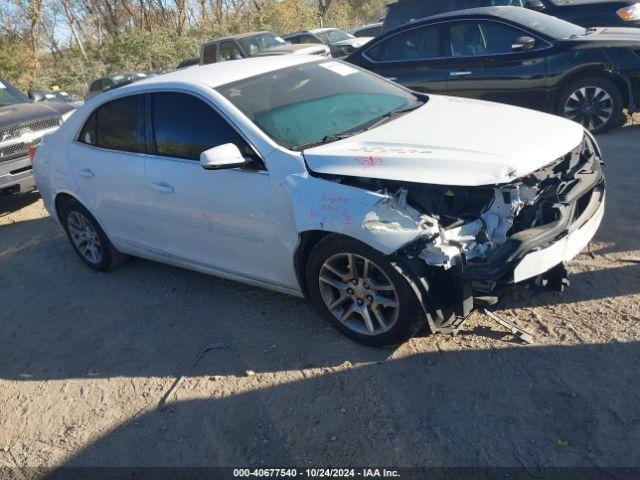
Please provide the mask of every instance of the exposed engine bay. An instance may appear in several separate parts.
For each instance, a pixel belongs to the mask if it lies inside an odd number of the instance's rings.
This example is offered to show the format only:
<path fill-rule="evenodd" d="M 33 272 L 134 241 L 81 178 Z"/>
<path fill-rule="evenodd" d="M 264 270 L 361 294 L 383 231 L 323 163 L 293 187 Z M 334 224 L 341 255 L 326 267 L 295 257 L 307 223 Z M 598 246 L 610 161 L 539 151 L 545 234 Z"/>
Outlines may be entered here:
<path fill-rule="evenodd" d="M 365 178 L 341 177 L 325 178 L 339 183 L 376 192 L 387 196 L 375 209 L 366 216 L 362 226 L 367 230 L 388 231 L 415 230 L 419 232 L 415 240 L 401 249 L 402 253 L 412 258 L 418 257 L 428 265 L 446 270 L 480 264 L 487 261 L 508 239 L 521 232 L 558 221 L 563 212 L 562 205 L 570 202 L 577 203 L 574 215 L 589 202 L 590 190 L 583 193 L 580 198 L 569 198 L 572 191 L 581 183 L 580 176 L 600 173 L 600 156 L 593 141 L 586 134 L 582 143 L 573 150 L 550 164 L 512 183 L 492 186 L 468 187 L 432 185 Z"/>

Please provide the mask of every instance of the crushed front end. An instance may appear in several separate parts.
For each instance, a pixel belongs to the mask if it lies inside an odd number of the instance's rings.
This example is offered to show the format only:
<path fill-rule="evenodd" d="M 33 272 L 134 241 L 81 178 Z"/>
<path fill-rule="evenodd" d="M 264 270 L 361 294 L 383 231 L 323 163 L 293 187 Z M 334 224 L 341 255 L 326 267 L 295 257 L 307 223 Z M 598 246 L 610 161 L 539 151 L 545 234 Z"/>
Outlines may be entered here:
<path fill-rule="evenodd" d="M 479 296 L 494 297 L 507 286 L 527 280 L 538 286 L 560 288 L 564 285 L 565 264 L 586 247 L 595 234 L 603 218 L 605 199 L 605 182 L 600 151 L 594 139 L 587 132 L 580 146 L 541 169 L 507 184 L 483 187 L 453 187 L 405 185 L 407 202 L 421 212 L 437 212 L 422 217 L 424 234 L 397 252 L 397 256 L 407 261 L 415 277 L 423 278 L 422 296 L 437 307 L 430 312 L 437 317 L 443 317 L 448 303 L 458 315 L 467 315 L 473 307 L 473 298 Z"/>

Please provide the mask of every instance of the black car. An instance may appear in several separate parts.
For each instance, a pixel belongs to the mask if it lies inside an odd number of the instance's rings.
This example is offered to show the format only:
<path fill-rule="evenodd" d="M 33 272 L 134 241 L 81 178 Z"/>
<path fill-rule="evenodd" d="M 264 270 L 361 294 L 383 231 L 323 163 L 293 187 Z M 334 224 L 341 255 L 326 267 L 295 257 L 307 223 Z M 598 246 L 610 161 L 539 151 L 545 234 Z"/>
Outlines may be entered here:
<path fill-rule="evenodd" d="M 0 78 L 0 194 L 29 192 L 35 189 L 35 184 L 31 162 L 29 156 L 29 150 L 41 143 L 43 136 L 56 130 L 75 109 L 71 104 L 67 103 L 45 101 L 32 103 L 29 98 L 4 79 Z"/>
<path fill-rule="evenodd" d="M 586 29 L 544 14 L 517 7 L 488 7 L 440 15 L 402 26 L 377 38 L 345 59 L 404 85 L 413 90 L 496 101 L 560 114 L 581 123 L 594 132 L 600 132 L 625 122 L 624 108 L 628 108 L 631 113 L 637 111 L 640 100 L 640 31 L 628 28 L 608 28 Z"/>
<path fill-rule="evenodd" d="M 640 5 L 637 0 L 398 0 L 397 2 L 389 4 L 382 31 L 386 32 L 399 26 L 422 18 L 438 14 L 466 9 L 490 6 L 517 6 L 543 12 L 585 27 L 604 26 L 640 26 Z"/>

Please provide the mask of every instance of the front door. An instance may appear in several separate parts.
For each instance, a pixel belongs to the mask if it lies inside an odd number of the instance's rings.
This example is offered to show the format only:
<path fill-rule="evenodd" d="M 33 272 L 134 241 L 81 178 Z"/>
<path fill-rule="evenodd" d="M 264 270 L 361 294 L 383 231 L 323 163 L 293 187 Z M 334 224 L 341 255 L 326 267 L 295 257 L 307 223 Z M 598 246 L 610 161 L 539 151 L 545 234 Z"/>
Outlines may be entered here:
<path fill-rule="evenodd" d="M 485 20 L 465 20 L 448 24 L 448 49 L 451 56 L 447 87 L 448 93 L 452 95 L 476 98 L 543 110 L 548 110 L 550 103 L 546 74 L 547 66 L 546 58 L 549 53 L 550 44 L 538 38 L 532 49 L 525 51 L 518 51 L 516 46 L 522 37 L 533 37 L 525 31 L 500 22 Z"/>
<path fill-rule="evenodd" d="M 257 154 L 227 121 L 202 99 L 184 93 L 164 92 L 151 94 L 151 112 L 154 153 L 146 159 L 147 188 L 156 216 L 165 228 L 168 254 L 184 263 L 248 277 L 270 280 L 277 284 L 278 271 L 274 254 L 275 232 L 272 219 L 269 175 Z M 205 170 L 200 166 L 199 157 L 202 151 L 227 143 L 235 143 L 252 163 L 251 167 L 220 170 Z"/>

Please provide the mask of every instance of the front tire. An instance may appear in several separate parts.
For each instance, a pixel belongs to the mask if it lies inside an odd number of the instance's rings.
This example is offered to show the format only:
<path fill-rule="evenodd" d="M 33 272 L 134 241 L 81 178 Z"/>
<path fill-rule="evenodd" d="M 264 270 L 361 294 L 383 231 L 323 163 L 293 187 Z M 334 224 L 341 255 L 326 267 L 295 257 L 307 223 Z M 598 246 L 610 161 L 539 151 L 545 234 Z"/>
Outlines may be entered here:
<path fill-rule="evenodd" d="M 618 87 L 608 79 L 597 77 L 587 77 L 574 82 L 566 88 L 561 96 L 558 108 L 559 114 L 582 125 L 593 133 L 597 134 L 602 133 L 612 128 L 623 125 L 626 119 L 623 109 L 623 97 Z"/>
<path fill-rule="evenodd" d="M 100 271 L 109 271 L 123 263 L 128 257 L 115 249 L 109 240 L 97 221 L 85 207 L 76 200 L 70 199 L 62 206 L 62 223 L 72 246 L 83 262 L 91 268 Z"/>
<path fill-rule="evenodd" d="M 425 324 L 424 313 L 415 295 L 405 280 L 382 254 L 362 243 L 353 239 L 333 234 L 322 239 L 313 249 L 308 260 L 306 274 L 309 296 L 330 324 L 340 332 L 354 341 L 370 346 L 381 346 L 398 344 L 415 335 Z"/>

